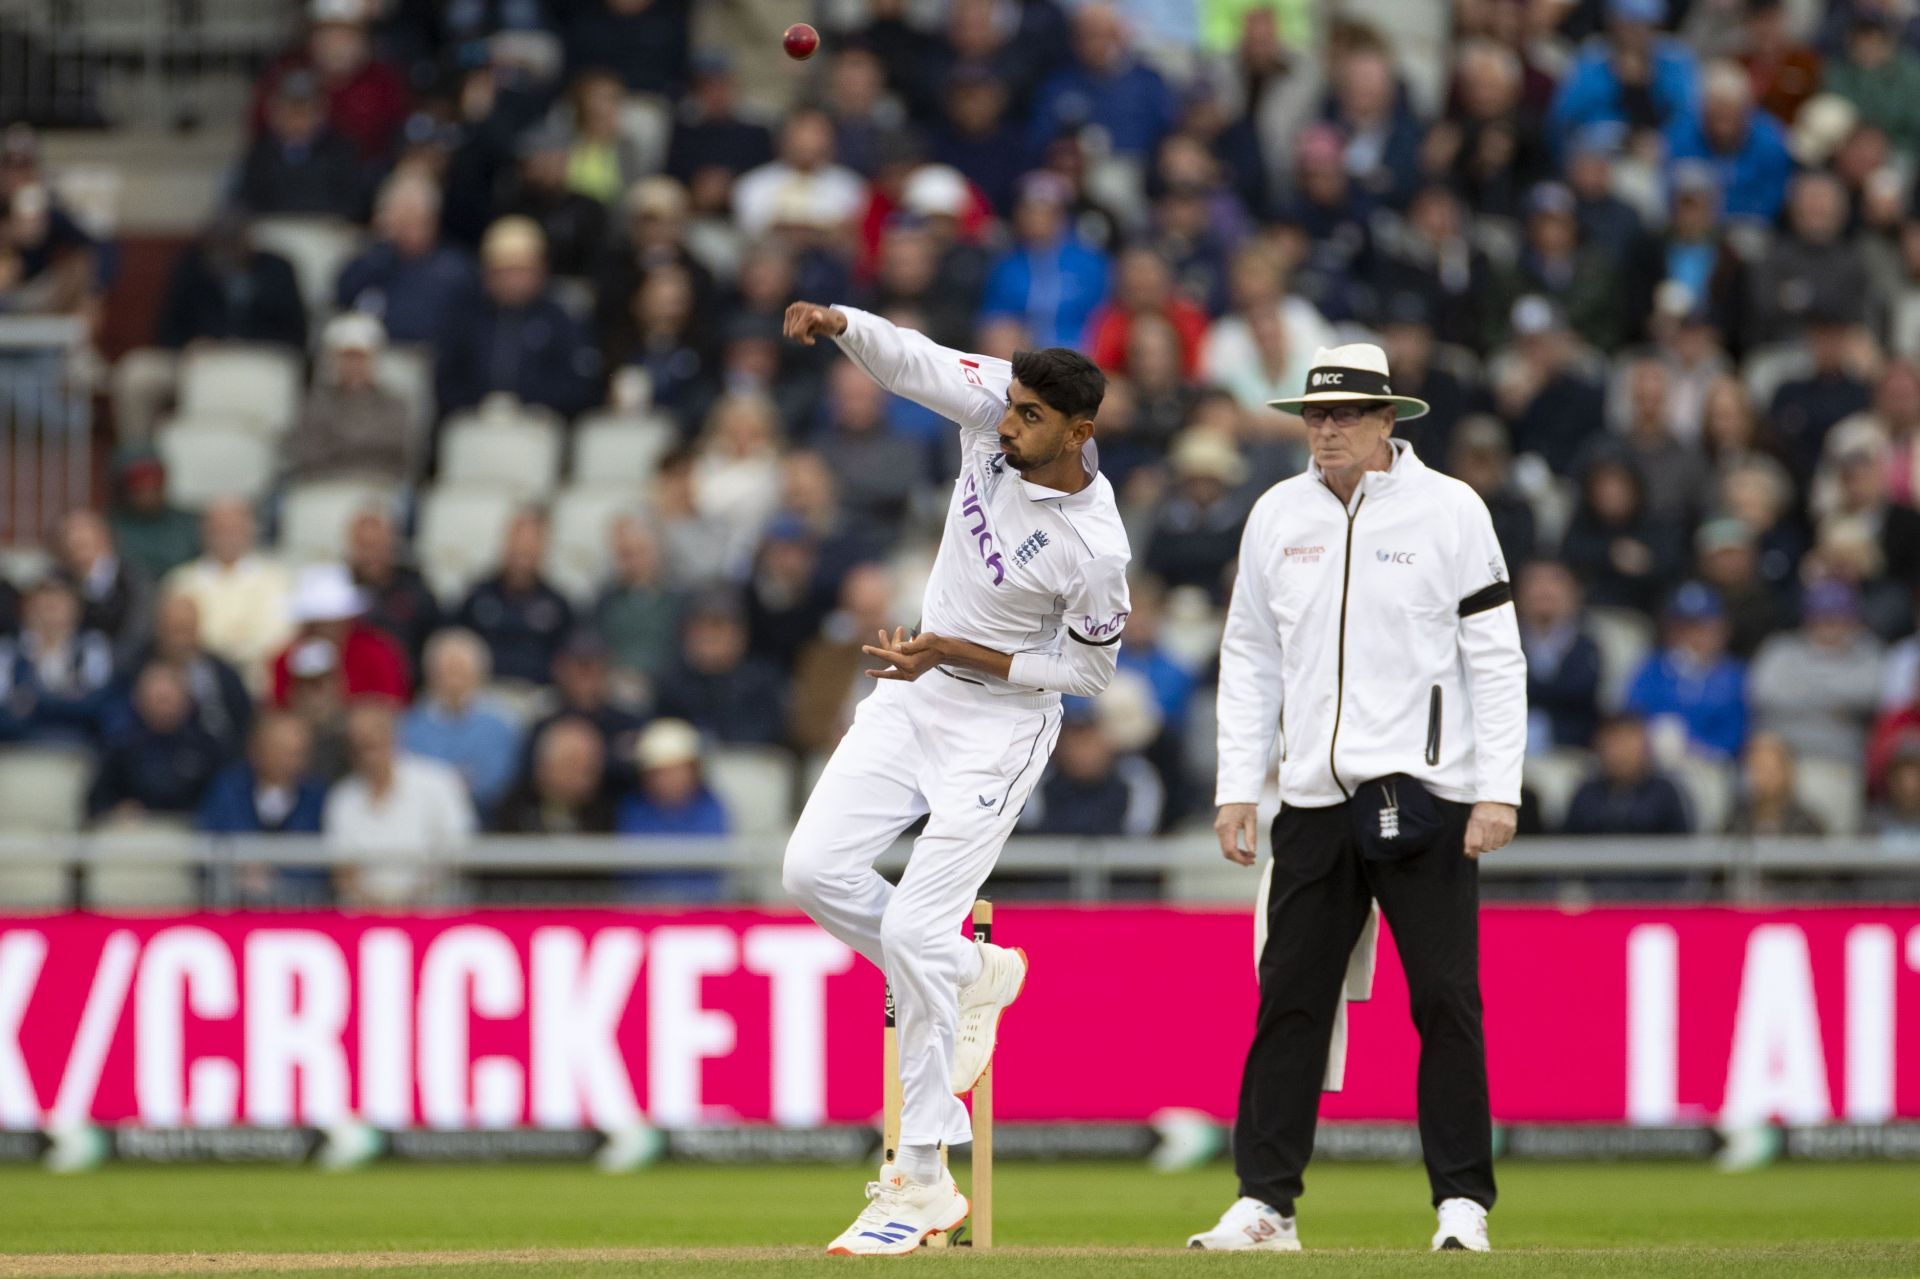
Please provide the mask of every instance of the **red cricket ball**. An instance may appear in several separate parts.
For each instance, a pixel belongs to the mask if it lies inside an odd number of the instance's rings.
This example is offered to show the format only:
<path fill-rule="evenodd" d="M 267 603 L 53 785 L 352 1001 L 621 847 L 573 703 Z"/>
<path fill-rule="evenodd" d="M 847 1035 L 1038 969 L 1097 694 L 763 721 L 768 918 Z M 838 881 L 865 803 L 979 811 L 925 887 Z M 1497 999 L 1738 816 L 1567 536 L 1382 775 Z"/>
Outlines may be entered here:
<path fill-rule="evenodd" d="M 816 29 L 808 23 L 801 22 L 789 26 L 784 33 L 782 42 L 785 53 L 794 60 L 804 60 L 810 58 L 817 50 L 820 44 L 820 36 Z"/>

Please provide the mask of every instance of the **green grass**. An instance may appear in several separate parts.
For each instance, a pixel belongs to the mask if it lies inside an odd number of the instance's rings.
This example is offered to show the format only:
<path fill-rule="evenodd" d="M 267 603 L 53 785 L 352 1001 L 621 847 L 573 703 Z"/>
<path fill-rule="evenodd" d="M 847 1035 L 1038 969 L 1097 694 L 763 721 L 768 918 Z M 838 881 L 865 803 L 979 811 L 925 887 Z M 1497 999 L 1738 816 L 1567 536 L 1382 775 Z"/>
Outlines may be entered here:
<path fill-rule="evenodd" d="M 1393 1276 L 1464 1264 L 1488 1275 L 1920 1276 L 1920 1167 L 1909 1165 L 1787 1165 L 1736 1176 L 1693 1165 L 1503 1165 L 1503 1200 L 1493 1219 L 1496 1256 L 1434 1258 L 1423 1252 L 1431 1229 L 1424 1176 L 1417 1168 L 1353 1165 L 1316 1167 L 1299 1209 L 1309 1253 L 1297 1258 L 1134 1253 L 1048 1255 L 1031 1249 L 1170 1249 L 1215 1217 L 1233 1191 L 1226 1167 L 1164 1177 L 1137 1165 L 1009 1164 L 998 1169 L 996 1253 L 920 1256 L 906 1264 L 1050 1279 L 1184 1273 L 1234 1276 L 1281 1264 L 1308 1275 Z M 50 1273 L 56 1259 L 21 1254 L 327 1253 L 325 1270 L 278 1258 L 272 1274 L 342 1274 L 340 1253 L 556 1249 L 792 1249 L 780 1254 L 486 1259 L 400 1258 L 372 1274 L 448 1276 L 842 1274 L 846 1264 L 813 1253 L 860 1207 L 860 1172 L 836 1168 L 671 1166 L 619 1177 L 571 1167 L 432 1167 L 385 1165 L 345 1175 L 275 1167 L 112 1167 L 70 1178 L 22 1168 L 0 1169 L 0 1277 Z"/>

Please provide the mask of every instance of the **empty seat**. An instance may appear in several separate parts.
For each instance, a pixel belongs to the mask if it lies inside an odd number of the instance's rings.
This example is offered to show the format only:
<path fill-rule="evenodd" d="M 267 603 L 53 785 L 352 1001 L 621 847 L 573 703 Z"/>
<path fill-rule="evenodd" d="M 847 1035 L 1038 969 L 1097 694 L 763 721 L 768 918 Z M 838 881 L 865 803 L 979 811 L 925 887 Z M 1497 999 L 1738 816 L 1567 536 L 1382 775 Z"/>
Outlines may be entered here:
<path fill-rule="evenodd" d="M 495 489 L 441 485 L 427 492 L 421 499 L 415 549 L 422 571 L 432 589 L 444 602 L 457 603 L 473 583 L 491 571 L 499 563 L 505 526 L 520 502 L 513 496 Z"/>
<path fill-rule="evenodd" d="M 1863 769 L 1849 761 L 1802 757 L 1797 763 L 1795 781 L 1796 796 L 1802 805 L 1820 821 L 1827 834 L 1839 836 L 1855 835 L 1861 829 L 1865 795 Z"/>
<path fill-rule="evenodd" d="M 200 866 L 206 841 L 193 832 L 187 819 L 147 815 L 129 819 L 110 819 L 93 837 L 97 856 L 85 873 L 85 901 L 93 908 L 153 908 L 193 906 L 200 901 Z"/>
<path fill-rule="evenodd" d="M 359 251 L 363 237 L 359 229 L 344 221 L 325 216 L 273 215 L 259 218 L 252 223 L 251 236 L 256 246 L 286 258 L 295 271 L 304 303 L 311 315 L 324 315 L 331 307 L 336 280 L 347 262 Z"/>
<path fill-rule="evenodd" d="M 257 430 L 274 436 L 289 428 L 297 413 L 302 390 L 302 363 L 294 353 L 277 346 L 240 343 L 220 343 L 195 348 L 182 361 L 178 394 L 179 414 L 185 420 L 227 419 L 250 424 Z"/>
<path fill-rule="evenodd" d="M 544 497 L 555 489 L 559 477 L 562 441 L 559 428 L 533 419 L 517 420 L 468 419 L 449 427 L 440 442 L 439 476 L 445 482 L 475 488 L 493 488 L 525 500 Z"/>
<path fill-rule="evenodd" d="M 202 426 L 183 422 L 171 425 L 158 436 L 157 447 L 165 463 L 167 493 L 170 503 L 188 510 L 200 510 L 216 499 L 235 496 L 253 500 L 265 494 L 274 479 L 275 459 L 271 441 L 252 430 L 223 425 Z"/>
<path fill-rule="evenodd" d="M 296 564 L 341 560 L 345 555 L 348 530 L 352 519 L 363 510 L 378 506 L 396 510 L 398 495 L 391 487 L 374 482 L 350 480 L 323 480 L 296 485 L 287 491 L 280 508 L 279 548 L 283 558 Z"/>
<path fill-rule="evenodd" d="M 1562 827 L 1573 796 L 1592 770 L 1593 762 L 1589 752 L 1572 748 L 1561 748 L 1536 755 L 1529 755 L 1524 762 L 1524 783 L 1535 795 L 1543 828 L 1549 832 L 1556 832 Z"/>
<path fill-rule="evenodd" d="M 653 414 L 604 412 L 591 414 L 582 419 L 576 429 L 571 476 L 574 487 L 621 487 L 639 493 L 652 481 L 660 459 L 672 448 L 678 435 L 672 420 Z"/>
<path fill-rule="evenodd" d="M 0 832 L 19 834 L 55 834 L 75 832 L 79 827 L 92 770 L 91 760 L 85 752 L 53 748 L 21 747 L 0 750 Z"/>
<path fill-rule="evenodd" d="M 425 459 L 428 433 L 436 415 L 433 356 L 425 346 L 389 346 L 380 353 L 376 374 L 378 383 L 400 397 L 407 407 L 410 455 L 417 469 Z"/>
<path fill-rule="evenodd" d="M 1600 701 L 1603 708 L 1611 710 L 1619 707 L 1631 680 L 1652 649 L 1655 638 L 1653 623 L 1647 617 L 1631 610 L 1597 606 L 1587 611 L 1587 630 L 1599 649 L 1601 669 Z"/>
<path fill-rule="evenodd" d="M 745 836 L 783 835 L 791 828 L 794 760 L 784 751 L 774 747 L 730 746 L 715 750 L 706 761 L 707 780 L 727 810 L 733 832 Z"/>
<path fill-rule="evenodd" d="M 1673 776 L 1688 804 L 1694 833 L 1715 834 L 1724 831 L 1734 800 L 1734 769 L 1728 762 L 1687 756 L 1673 769 Z"/>
<path fill-rule="evenodd" d="M 1758 411 L 1766 413 L 1778 388 L 1785 382 L 1810 375 L 1814 368 L 1811 354 L 1803 342 L 1784 342 L 1764 346 L 1749 353 L 1743 364 L 1742 378 L 1751 401 Z"/>
<path fill-rule="evenodd" d="M 546 568 L 555 586 L 573 599 L 583 601 L 591 598 L 598 590 L 610 569 L 610 527 L 620 515 L 637 513 L 640 508 L 628 493 L 617 489 L 575 488 L 563 491 L 552 505 L 551 532 Z"/>

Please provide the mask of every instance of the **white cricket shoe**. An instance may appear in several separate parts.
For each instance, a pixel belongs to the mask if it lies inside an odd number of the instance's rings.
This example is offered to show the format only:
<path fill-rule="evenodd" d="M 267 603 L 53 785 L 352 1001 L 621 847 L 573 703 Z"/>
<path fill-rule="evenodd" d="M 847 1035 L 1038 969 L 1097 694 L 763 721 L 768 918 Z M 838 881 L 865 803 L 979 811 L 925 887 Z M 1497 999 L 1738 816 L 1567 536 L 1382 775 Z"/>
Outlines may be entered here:
<path fill-rule="evenodd" d="M 1029 969 L 1025 950 L 1000 947 L 989 943 L 976 943 L 981 959 L 980 976 L 959 991 L 959 1018 L 950 1080 L 951 1090 L 957 1097 L 970 1093 L 991 1061 L 997 1038 L 997 1029 L 1002 1013 L 1020 995 Z"/>
<path fill-rule="evenodd" d="M 1302 1246 L 1297 1233 L 1295 1217 L 1283 1216 L 1264 1202 L 1248 1197 L 1236 1199 L 1211 1230 L 1191 1236 L 1186 1243 L 1189 1249 L 1220 1251 L 1252 1250 L 1298 1252 Z"/>
<path fill-rule="evenodd" d="M 1443 1200 L 1437 1208 L 1438 1226 L 1431 1245 L 1433 1252 L 1462 1250 L 1488 1253 L 1490 1246 L 1486 1208 L 1473 1200 L 1457 1197 Z"/>
<path fill-rule="evenodd" d="M 960 1192 L 949 1170 L 942 1167 L 940 1181 L 927 1186 L 909 1180 L 895 1164 L 883 1164 L 879 1180 L 866 1183 L 867 1205 L 846 1230 L 828 1245 L 829 1256 L 903 1255 L 912 1252 L 929 1236 L 952 1231 L 967 1219 L 971 1209 L 969 1201 Z"/>

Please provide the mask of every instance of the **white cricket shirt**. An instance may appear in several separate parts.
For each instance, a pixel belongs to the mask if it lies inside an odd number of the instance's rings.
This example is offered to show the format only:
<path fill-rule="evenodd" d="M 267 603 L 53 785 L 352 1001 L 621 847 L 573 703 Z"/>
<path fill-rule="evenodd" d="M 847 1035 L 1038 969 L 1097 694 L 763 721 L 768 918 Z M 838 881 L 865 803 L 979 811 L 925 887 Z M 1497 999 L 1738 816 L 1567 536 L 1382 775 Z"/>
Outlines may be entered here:
<path fill-rule="evenodd" d="M 849 324 L 835 342 L 888 390 L 914 400 L 955 422 L 961 432 L 962 460 L 938 553 L 924 595 L 920 629 L 1013 655 L 1007 682 L 970 670 L 941 667 L 947 675 L 979 685 L 997 696 L 1094 695 L 1104 689 L 1115 669 L 1118 647 L 1130 610 L 1126 573 L 1131 551 L 1109 481 L 1097 471 L 1097 455 L 1090 441 L 1084 455 L 1092 480 L 1076 493 L 1065 493 L 1028 482 L 1006 462 L 997 435 L 1013 375 L 1008 361 L 955 351 L 858 309 L 836 305 Z"/>

